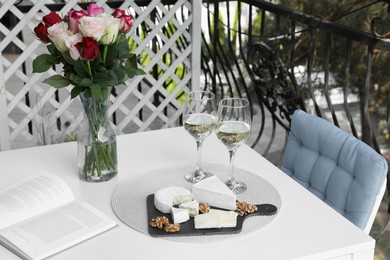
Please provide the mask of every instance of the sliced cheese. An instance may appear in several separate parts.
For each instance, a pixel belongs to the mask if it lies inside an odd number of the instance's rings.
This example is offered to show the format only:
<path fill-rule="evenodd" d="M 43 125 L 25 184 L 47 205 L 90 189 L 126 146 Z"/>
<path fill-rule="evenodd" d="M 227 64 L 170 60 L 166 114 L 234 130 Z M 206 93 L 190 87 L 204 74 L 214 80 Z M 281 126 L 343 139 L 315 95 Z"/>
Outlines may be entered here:
<path fill-rule="evenodd" d="M 199 202 L 197 200 L 193 200 L 193 201 L 180 204 L 179 207 L 185 209 L 187 209 L 189 211 L 189 215 L 192 217 L 198 215 L 199 211 Z"/>
<path fill-rule="evenodd" d="M 184 209 L 172 207 L 171 209 L 171 213 L 172 219 L 174 223 L 175 224 L 182 223 L 188 221 L 190 217 L 189 215 L 189 211 L 186 209 Z"/>
<path fill-rule="evenodd" d="M 209 213 L 211 213 L 218 214 L 220 219 L 220 226 L 221 228 L 228 227 L 236 227 L 237 223 L 237 213 L 233 211 L 218 210 L 214 209 L 210 209 Z"/>
<path fill-rule="evenodd" d="M 193 198 L 200 202 L 207 202 L 211 206 L 224 209 L 231 210 L 236 210 L 236 195 L 219 179 L 215 176 L 210 177 L 193 184 L 192 189 Z"/>
<path fill-rule="evenodd" d="M 213 213 L 207 213 L 205 214 L 201 214 L 194 217 L 194 221 L 195 229 L 201 229 L 216 228 L 220 228 L 220 219 L 219 214 Z"/>
<path fill-rule="evenodd" d="M 192 201 L 192 196 L 191 191 L 187 189 L 182 187 L 172 186 L 168 186 L 170 187 L 163 188 L 154 193 L 154 206 L 160 211 L 164 213 L 171 213 L 171 210 L 172 206 L 187 202 Z"/>

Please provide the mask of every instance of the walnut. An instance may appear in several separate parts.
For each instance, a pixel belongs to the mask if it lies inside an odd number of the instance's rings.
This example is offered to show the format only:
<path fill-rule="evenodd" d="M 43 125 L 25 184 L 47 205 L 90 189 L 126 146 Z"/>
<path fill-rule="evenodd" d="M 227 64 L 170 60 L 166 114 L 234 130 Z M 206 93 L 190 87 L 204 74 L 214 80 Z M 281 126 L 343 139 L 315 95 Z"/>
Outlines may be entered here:
<path fill-rule="evenodd" d="M 204 214 L 209 212 L 210 208 L 210 205 L 208 203 L 204 202 L 200 202 L 199 205 L 199 211 Z"/>
<path fill-rule="evenodd" d="M 157 216 L 159 217 L 154 218 L 149 222 L 150 226 L 160 228 L 158 229 L 162 229 L 166 226 L 169 225 L 169 221 L 167 217 L 163 216 L 164 217 Z"/>
<path fill-rule="evenodd" d="M 244 216 L 253 213 L 257 211 L 257 207 L 255 205 L 244 202 L 238 201 L 236 204 L 237 208 L 236 213 L 240 216 Z"/>
<path fill-rule="evenodd" d="M 164 232 L 172 233 L 179 232 L 180 230 L 180 224 L 167 224 L 164 229 L 166 231 Z"/>

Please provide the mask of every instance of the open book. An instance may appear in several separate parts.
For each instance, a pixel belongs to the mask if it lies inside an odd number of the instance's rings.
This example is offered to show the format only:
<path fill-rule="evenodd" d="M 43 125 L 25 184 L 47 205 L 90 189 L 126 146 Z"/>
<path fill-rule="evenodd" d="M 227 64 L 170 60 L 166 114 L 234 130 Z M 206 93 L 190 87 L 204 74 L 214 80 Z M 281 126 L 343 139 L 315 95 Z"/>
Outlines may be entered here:
<path fill-rule="evenodd" d="M 111 228 L 117 225 L 115 222 L 85 202 L 75 200 L 74 196 L 68 185 L 61 179 L 54 175 L 44 172 L 31 177 L 6 188 L 0 191 L 0 243 L 24 259 L 43 259 L 90 238 Z"/>

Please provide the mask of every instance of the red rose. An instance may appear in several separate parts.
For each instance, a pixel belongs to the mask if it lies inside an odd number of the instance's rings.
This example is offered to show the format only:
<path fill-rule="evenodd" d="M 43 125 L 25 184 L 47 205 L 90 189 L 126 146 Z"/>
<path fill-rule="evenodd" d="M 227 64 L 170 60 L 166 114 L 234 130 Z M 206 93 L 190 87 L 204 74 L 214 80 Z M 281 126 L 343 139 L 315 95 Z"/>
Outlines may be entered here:
<path fill-rule="evenodd" d="M 43 18 L 43 20 L 47 27 L 49 27 L 53 25 L 62 21 L 62 18 L 55 12 L 53 11 L 47 15 L 46 14 Z"/>
<path fill-rule="evenodd" d="M 132 15 L 123 15 L 119 18 L 121 19 L 120 26 L 120 27 L 124 29 L 124 32 L 128 32 L 131 28 L 133 24 L 134 19 Z"/>
<path fill-rule="evenodd" d="M 86 60 L 92 60 L 96 58 L 98 56 L 99 52 L 98 44 L 96 40 L 92 37 L 83 37 L 82 41 L 81 50 L 81 57 Z"/>
<path fill-rule="evenodd" d="M 120 9 L 115 9 L 113 13 L 112 12 L 112 16 L 116 18 L 120 18 L 122 15 L 126 15 L 126 12 L 124 10 Z"/>
<path fill-rule="evenodd" d="M 47 30 L 47 26 L 43 23 L 41 21 L 34 29 L 34 31 L 37 37 L 43 42 L 48 43 L 49 41 Z"/>

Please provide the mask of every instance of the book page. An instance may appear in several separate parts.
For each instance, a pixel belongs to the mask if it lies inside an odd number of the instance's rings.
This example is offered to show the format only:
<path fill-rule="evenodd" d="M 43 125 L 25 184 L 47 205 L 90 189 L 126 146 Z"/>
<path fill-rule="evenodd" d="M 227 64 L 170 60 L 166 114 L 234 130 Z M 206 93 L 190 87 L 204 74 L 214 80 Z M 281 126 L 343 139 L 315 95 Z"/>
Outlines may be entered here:
<path fill-rule="evenodd" d="M 14 252 L 27 259 L 42 259 L 59 252 L 65 249 L 116 226 L 115 222 L 85 202 L 79 201 L 73 201 L 61 207 L 39 215 L 31 219 L 22 222 L 0 231 L 0 242 L 4 244 Z"/>
<path fill-rule="evenodd" d="M 46 172 L 42 172 L 38 174 L 31 177 L 32 178 L 25 179 L 13 185 L 0 190 L 0 229 L 9 226 L 22 220 L 33 216 L 45 211 L 64 204 L 74 199 L 73 194 L 68 185 L 60 178 L 52 174 Z"/>

